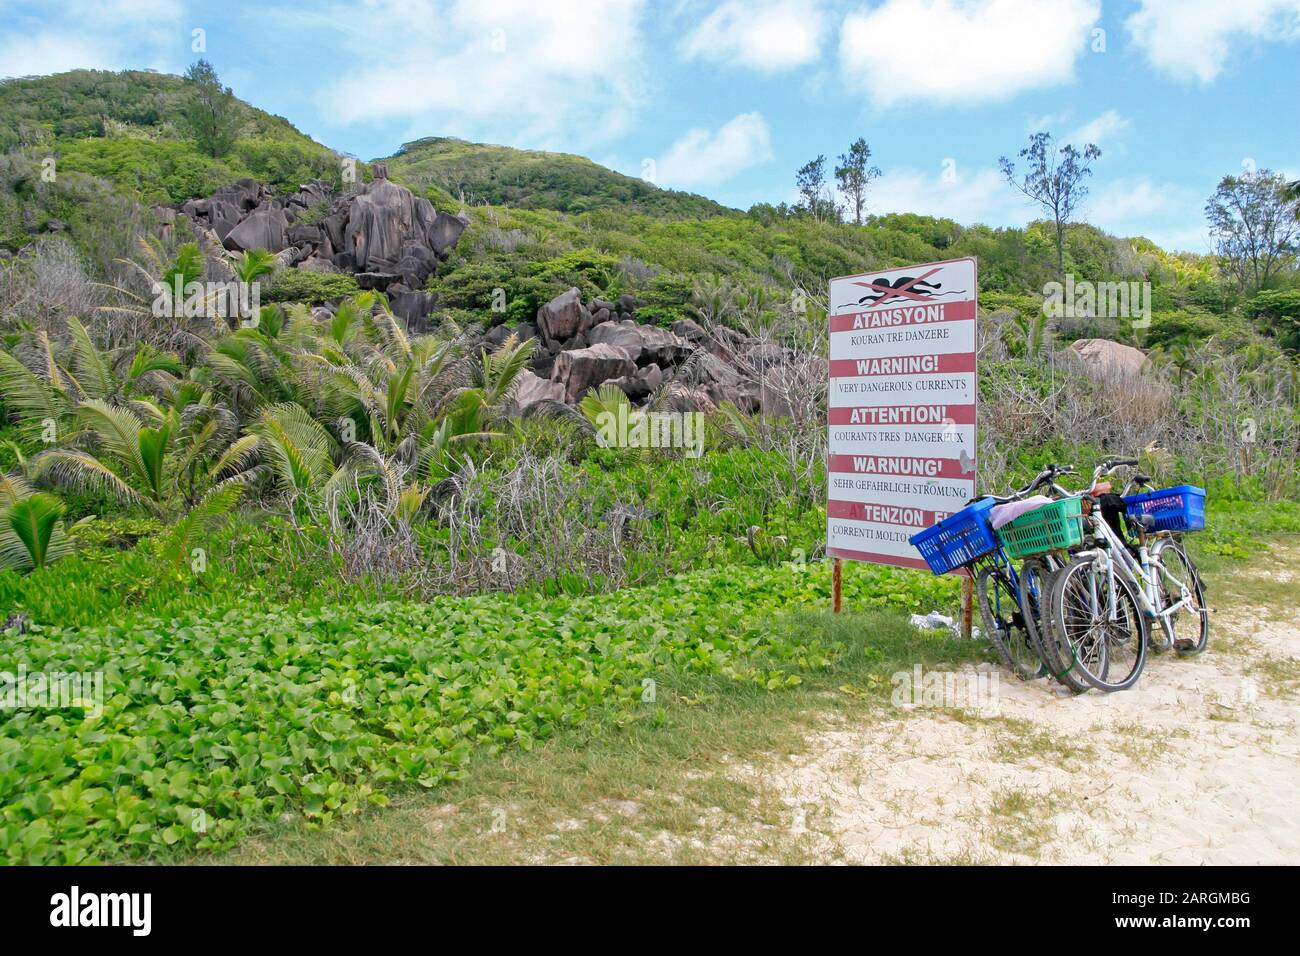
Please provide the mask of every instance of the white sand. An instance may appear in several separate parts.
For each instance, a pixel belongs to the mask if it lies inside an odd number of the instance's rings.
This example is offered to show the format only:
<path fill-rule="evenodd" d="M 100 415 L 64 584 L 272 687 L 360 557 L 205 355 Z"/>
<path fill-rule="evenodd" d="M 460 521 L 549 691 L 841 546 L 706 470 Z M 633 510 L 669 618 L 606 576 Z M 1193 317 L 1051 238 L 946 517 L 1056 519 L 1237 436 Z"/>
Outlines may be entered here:
<path fill-rule="evenodd" d="M 748 768 L 779 791 L 791 810 L 793 835 L 814 845 L 816 858 L 830 862 L 979 862 L 1249 864 L 1300 864 L 1300 711 L 1294 694 L 1276 694 L 1276 677 L 1258 670 L 1261 661 L 1300 657 L 1300 612 L 1293 608 L 1222 612 L 1212 618 L 1210 648 L 1196 660 L 1152 653 L 1137 687 L 1125 692 L 1071 697 L 1045 680 L 1024 683 L 1001 671 L 997 716 L 973 721 L 932 708 L 918 708 L 864 728 L 833 729 L 814 735 L 804 753 L 780 764 Z M 1046 748 L 1026 743 L 1026 722 L 1048 738 Z M 1073 744 L 1092 748 L 1092 752 L 1068 752 Z"/>

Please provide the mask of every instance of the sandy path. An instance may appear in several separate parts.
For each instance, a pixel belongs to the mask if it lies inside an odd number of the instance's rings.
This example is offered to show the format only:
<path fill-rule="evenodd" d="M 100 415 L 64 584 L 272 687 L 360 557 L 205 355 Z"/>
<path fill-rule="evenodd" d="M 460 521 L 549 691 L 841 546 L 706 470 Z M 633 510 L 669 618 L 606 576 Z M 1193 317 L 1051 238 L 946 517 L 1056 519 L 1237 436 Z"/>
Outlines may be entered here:
<path fill-rule="evenodd" d="M 995 692 L 996 716 L 926 707 L 903 711 L 865 728 L 831 729 L 813 736 L 806 752 L 774 767 L 749 768 L 781 793 L 817 860 L 872 863 L 896 861 L 1227 864 L 1300 863 L 1300 710 L 1295 693 L 1296 658 L 1300 656 L 1300 611 L 1290 608 L 1221 610 L 1213 619 L 1210 650 L 1197 660 L 1152 654 L 1139 684 L 1129 692 L 1069 697 L 1042 680 L 1024 684 L 1002 671 Z"/>

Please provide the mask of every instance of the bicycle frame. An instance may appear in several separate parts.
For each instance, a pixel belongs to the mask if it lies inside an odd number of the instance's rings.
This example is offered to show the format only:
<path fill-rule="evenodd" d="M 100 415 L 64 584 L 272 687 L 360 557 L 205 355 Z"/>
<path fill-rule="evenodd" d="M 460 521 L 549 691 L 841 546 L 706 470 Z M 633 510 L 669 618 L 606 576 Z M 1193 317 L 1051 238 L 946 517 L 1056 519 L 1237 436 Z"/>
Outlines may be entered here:
<path fill-rule="evenodd" d="M 1000 544 L 995 550 L 979 559 L 970 566 L 971 575 L 973 579 L 979 567 L 984 564 L 990 564 L 1005 575 L 1011 586 L 1013 593 L 1019 594 L 1019 581 L 1018 574 L 1013 564 Z M 1001 601 L 1001 595 L 996 595 L 994 600 Z M 1000 602 L 997 609 L 1000 614 Z"/>
<path fill-rule="evenodd" d="M 1117 573 L 1131 585 L 1141 611 L 1148 619 L 1159 621 L 1166 637 L 1166 643 L 1171 643 L 1175 637 L 1170 616 L 1191 603 L 1194 596 L 1183 583 L 1168 573 L 1160 559 L 1148 550 L 1146 532 L 1139 534 L 1138 557 L 1134 558 L 1127 546 L 1100 515 L 1094 515 L 1095 535 L 1105 541 L 1105 546 L 1075 552 L 1076 557 L 1085 557 L 1100 563 L 1105 571 L 1109 601 L 1109 615 L 1112 622 L 1118 618 L 1118 605 L 1115 592 L 1115 577 Z M 1162 606 L 1160 575 L 1179 590 L 1179 600 L 1166 607 Z M 1208 612 L 1202 608 L 1196 608 L 1203 615 Z M 1160 532 L 1160 536 L 1172 536 L 1167 532 Z M 1094 606 L 1098 595 L 1093 593 Z M 1097 587 L 1095 578 L 1091 587 Z"/>

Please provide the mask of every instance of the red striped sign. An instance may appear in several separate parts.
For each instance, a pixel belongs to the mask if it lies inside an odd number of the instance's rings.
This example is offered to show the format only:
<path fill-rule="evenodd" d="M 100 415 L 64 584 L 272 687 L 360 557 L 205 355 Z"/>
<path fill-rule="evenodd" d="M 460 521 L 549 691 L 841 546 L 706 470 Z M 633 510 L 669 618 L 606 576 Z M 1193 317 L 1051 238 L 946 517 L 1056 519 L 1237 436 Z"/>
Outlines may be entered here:
<path fill-rule="evenodd" d="M 975 260 L 968 258 L 833 279 L 830 284 L 829 442 L 828 553 L 835 557 L 913 568 L 928 567 L 908 539 L 962 506 L 975 492 L 977 402 L 976 389 L 977 305 Z"/>

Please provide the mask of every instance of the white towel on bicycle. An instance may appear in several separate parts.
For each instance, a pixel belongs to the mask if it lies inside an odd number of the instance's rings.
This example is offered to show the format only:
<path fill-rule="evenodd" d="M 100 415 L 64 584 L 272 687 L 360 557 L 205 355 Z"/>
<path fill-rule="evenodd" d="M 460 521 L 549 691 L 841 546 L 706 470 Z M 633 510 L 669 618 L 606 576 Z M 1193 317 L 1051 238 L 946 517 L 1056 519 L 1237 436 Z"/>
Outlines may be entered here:
<path fill-rule="evenodd" d="M 1028 498 L 996 505 L 990 511 L 990 523 L 995 530 L 999 529 L 1022 515 L 1045 505 L 1052 503 L 1053 499 L 1042 495 L 1036 495 Z"/>

